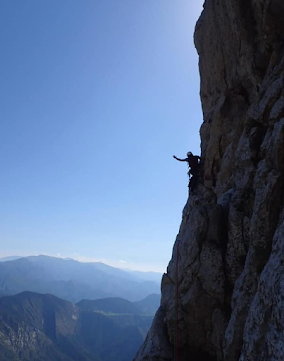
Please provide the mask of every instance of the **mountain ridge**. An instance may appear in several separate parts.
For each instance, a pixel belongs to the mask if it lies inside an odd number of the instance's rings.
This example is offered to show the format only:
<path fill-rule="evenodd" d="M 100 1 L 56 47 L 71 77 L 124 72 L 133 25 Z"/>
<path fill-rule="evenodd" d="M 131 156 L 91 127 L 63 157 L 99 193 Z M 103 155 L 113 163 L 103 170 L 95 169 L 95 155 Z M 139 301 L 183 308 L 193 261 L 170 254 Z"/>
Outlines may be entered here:
<path fill-rule="evenodd" d="M 88 263 L 83 263 L 73 260 L 65 260 L 44 256 L 32 256 L 10 261 L 0 262 L 0 294 L 16 294 L 28 290 L 33 292 L 50 293 L 71 301 L 75 303 L 85 298 L 90 299 L 94 299 L 110 297 L 120 297 L 135 301 L 141 300 L 149 294 L 160 292 L 160 285 L 156 282 L 138 279 L 133 275 L 116 268 L 102 264 Z"/>
<path fill-rule="evenodd" d="M 107 315 L 102 312 L 93 312 L 84 308 L 50 294 L 40 294 L 27 291 L 14 296 L 7 296 L 0 298 L 0 361 L 23 361 L 28 359 L 35 361 L 45 360 L 70 361 L 130 361 L 145 337 L 153 318 L 138 312 L 134 314 L 131 312 L 137 308 L 128 301 L 124 302 L 129 306 L 126 318 L 122 313 L 115 315 Z"/>

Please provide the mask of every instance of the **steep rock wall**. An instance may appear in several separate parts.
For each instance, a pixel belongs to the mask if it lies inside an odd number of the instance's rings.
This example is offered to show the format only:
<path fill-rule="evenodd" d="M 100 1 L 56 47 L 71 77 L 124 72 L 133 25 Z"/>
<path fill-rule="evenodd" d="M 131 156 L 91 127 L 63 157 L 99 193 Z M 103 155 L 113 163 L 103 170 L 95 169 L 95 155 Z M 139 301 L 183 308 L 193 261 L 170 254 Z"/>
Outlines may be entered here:
<path fill-rule="evenodd" d="M 173 361 L 178 352 L 179 361 L 197 360 L 252 361 L 284 360 L 284 155 L 284 46 L 284 0 L 206 0 L 203 12 L 196 26 L 195 42 L 198 53 L 201 79 L 201 96 L 204 118 L 200 133 L 203 164 L 202 176 L 194 193 L 190 196 L 184 209 L 181 226 L 174 246 L 172 258 L 162 281 L 162 300 L 151 329 L 144 344 L 136 355 L 135 361 Z"/>

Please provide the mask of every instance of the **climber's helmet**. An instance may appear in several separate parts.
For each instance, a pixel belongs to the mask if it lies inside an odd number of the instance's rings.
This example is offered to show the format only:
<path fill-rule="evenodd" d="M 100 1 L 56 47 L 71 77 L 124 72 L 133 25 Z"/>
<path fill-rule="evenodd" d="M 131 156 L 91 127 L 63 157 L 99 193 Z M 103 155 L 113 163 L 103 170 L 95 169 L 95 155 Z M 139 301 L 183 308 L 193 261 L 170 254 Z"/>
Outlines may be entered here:
<path fill-rule="evenodd" d="M 189 157 L 193 155 L 192 152 L 187 152 L 187 157 Z"/>

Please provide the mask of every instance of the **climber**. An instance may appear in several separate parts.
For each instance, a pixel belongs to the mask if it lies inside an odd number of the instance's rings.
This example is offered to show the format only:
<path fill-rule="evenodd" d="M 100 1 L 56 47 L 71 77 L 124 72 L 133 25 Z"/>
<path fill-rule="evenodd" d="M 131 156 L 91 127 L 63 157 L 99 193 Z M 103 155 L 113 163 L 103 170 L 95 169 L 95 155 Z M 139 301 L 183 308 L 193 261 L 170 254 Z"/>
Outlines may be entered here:
<path fill-rule="evenodd" d="M 199 166 L 201 158 L 198 156 L 194 156 L 191 151 L 187 153 L 187 158 L 183 159 L 177 158 L 175 155 L 173 156 L 176 160 L 181 161 L 185 161 L 187 162 L 190 169 L 189 168 L 188 174 L 190 178 L 189 181 L 189 185 L 188 183 L 189 190 L 191 190 L 193 191 L 195 187 L 197 182 Z"/>

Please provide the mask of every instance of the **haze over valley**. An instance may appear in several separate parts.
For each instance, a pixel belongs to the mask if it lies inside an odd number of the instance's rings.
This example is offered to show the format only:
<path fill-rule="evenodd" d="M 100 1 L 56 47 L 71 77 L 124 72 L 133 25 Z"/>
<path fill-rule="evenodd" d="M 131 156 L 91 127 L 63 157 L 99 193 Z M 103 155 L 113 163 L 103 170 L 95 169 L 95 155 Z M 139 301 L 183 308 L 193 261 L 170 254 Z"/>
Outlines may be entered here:
<path fill-rule="evenodd" d="M 12 257 L 0 259 L 0 361 L 28 360 L 39 361 L 44 360 L 73 361 L 124 361 L 131 360 L 144 340 L 151 325 L 154 315 L 160 304 L 160 286 L 161 274 L 150 272 L 136 272 L 120 270 L 101 263 L 83 263 L 69 259 L 63 259 L 45 256 L 33 256 L 24 258 Z M 25 347 L 20 346 L 24 341 Z"/>

